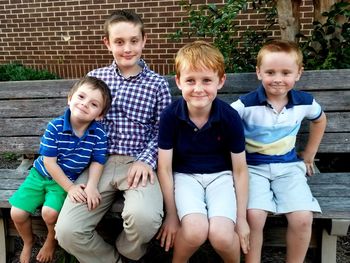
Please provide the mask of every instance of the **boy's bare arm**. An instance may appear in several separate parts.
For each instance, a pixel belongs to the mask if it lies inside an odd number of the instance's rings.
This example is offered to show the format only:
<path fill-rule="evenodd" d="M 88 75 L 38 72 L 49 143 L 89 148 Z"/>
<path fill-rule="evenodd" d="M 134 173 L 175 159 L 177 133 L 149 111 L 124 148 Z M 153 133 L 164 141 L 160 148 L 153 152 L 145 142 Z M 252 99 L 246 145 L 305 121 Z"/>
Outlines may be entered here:
<path fill-rule="evenodd" d="M 96 208 L 99 204 L 101 200 L 101 196 L 98 190 L 98 184 L 103 171 L 103 165 L 97 162 L 91 162 L 88 172 L 88 180 L 86 185 L 85 192 L 87 196 L 87 205 L 89 210 L 92 210 Z"/>
<path fill-rule="evenodd" d="M 176 234 L 180 224 L 177 213 L 174 196 L 174 187 L 172 167 L 172 162 L 173 150 L 165 150 L 159 149 L 158 162 L 158 175 L 159 181 L 163 195 L 165 206 L 166 213 L 166 217 L 160 229 L 156 238 L 160 240 L 160 245 L 165 248 L 165 251 L 169 251 L 169 249 L 173 246 Z"/>
<path fill-rule="evenodd" d="M 323 135 L 325 131 L 327 122 L 325 113 L 322 113 L 321 117 L 316 120 L 311 122 L 310 127 L 308 141 L 306 146 L 304 150 L 301 154 L 301 156 L 303 159 L 306 165 L 307 170 L 307 174 L 310 176 L 314 174 L 314 167 L 313 165 L 315 156 L 322 139 Z"/>
<path fill-rule="evenodd" d="M 249 243 L 250 229 L 246 217 L 247 212 L 248 192 L 248 168 L 247 168 L 245 152 L 244 151 L 238 154 L 231 153 L 231 156 L 233 168 L 233 172 L 235 187 L 237 203 L 237 220 L 236 224 L 237 232 L 239 236 L 242 250 L 246 255 L 250 247 Z"/>
<path fill-rule="evenodd" d="M 56 183 L 58 183 L 67 193 L 72 202 L 86 202 L 86 195 L 83 189 L 84 189 L 85 185 L 75 185 L 65 174 L 61 168 L 57 163 L 57 157 L 48 157 L 44 156 L 43 158 L 43 162 L 48 172 Z"/>

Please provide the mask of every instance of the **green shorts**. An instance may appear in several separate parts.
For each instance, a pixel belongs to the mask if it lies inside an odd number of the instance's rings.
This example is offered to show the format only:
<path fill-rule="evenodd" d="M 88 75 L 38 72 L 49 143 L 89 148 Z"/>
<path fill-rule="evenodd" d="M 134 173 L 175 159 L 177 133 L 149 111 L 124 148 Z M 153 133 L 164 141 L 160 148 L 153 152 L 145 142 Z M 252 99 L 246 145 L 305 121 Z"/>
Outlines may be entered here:
<path fill-rule="evenodd" d="M 34 168 L 32 168 L 29 174 L 16 192 L 12 196 L 9 200 L 10 204 L 15 207 L 21 209 L 30 213 L 34 213 L 39 206 L 43 205 L 51 208 L 59 212 L 62 207 L 67 194 L 65 190 L 53 180 L 43 176 Z"/>

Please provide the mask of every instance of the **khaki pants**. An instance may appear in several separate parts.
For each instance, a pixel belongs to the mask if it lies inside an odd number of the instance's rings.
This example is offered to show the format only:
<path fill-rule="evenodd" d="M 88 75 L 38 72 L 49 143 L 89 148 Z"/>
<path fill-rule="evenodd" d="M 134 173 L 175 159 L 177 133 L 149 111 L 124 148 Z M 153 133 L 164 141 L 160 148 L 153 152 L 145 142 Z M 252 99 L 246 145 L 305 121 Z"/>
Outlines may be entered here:
<path fill-rule="evenodd" d="M 77 203 L 73 203 L 67 198 L 62 208 L 55 228 L 56 232 L 56 237 L 61 247 L 74 256 L 82 263 L 115 263 L 118 257 L 118 252 L 130 259 L 137 260 L 145 254 L 149 242 L 157 232 L 162 222 L 163 212 L 163 200 L 159 184 L 157 178 L 152 186 L 149 182 L 146 187 L 139 186 L 137 189 L 127 189 L 126 174 L 134 158 L 126 156 L 112 155 L 108 159 L 99 183 L 99 188 L 102 198 L 100 205 L 94 210 L 88 211 L 86 204 Z M 122 191 L 125 199 L 124 208 L 122 213 L 123 223 L 123 230 L 116 240 L 116 248 L 105 242 L 95 229 L 97 225 L 105 214 L 109 209 L 114 200 L 116 191 Z M 87 170 L 78 179 L 75 183 L 87 183 Z"/>

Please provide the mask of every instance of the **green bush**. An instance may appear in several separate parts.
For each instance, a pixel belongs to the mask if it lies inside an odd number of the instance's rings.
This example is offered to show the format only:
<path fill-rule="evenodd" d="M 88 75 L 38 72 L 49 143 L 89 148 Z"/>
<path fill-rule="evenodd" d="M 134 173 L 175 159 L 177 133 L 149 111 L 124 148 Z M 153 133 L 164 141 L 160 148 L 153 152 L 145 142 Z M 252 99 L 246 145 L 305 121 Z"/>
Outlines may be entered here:
<path fill-rule="evenodd" d="M 172 39 L 179 40 L 182 38 L 199 38 L 212 40 L 213 44 L 221 51 L 225 58 L 226 72 L 250 72 L 255 71 L 255 63 L 257 54 L 260 48 L 272 33 L 268 30 L 276 23 L 276 9 L 274 5 L 274 1 L 269 0 L 261 1 L 253 1 L 253 8 L 257 9 L 259 13 L 264 14 L 267 22 L 265 27 L 259 30 L 247 30 L 238 38 L 238 33 L 241 29 L 237 25 L 235 21 L 238 14 L 247 10 L 248 1 L 244 0 L 227 0 L 223 5 L 208 4 L 202 5 L 196 8 L 188 1 L 181 1 L 180 4 L 187 12 L 189 16 L 181 24 L 185 29 L 180 29 L 170 36 Z M 262 7 L 263 1 L 267 8 Z"/>
<path fill-rule="evenodd" d="M 277 22 L 277 11 L 275 5 L 276 1 L 268 0 L 252 0 L 253 7 L 265 15 L 266 25 L 262 30 L 246 30 L 239 40 L 236 36 L 239 29 L 235 24 L 235 20 L 239 12 L 244 12 L 247 8 L 248 1 L 242 0 L 227 0 L 223 5 L 207 4 L 203 4 L 196 8 L 188 1 L 181 1 L 180 5 L 187 11 L 188 16 L 180 25 L 185 29 L 180 29 L 170 36 L 173 39 L 178 40 L 182 38 L 198 38 L 210 40 L 221 51 L 225 58 L 226 72 L 250 72 L 255 71 L 256 59 L 257 54 L 263 44 L 271 38 L 271 32 L 268 30 Z M 304 65 L 306 70 L 327 69 L 333 69 L 350 68 L 350 3 L 342 1 L 333 5 L 329 11 L 321 14 L 328 18 L 324 24 L 314 21 L 314 28 L 310 36 L 305 36 L 299 33 L 296 37 L 300 40 L 299 45 L 304 53 Z M 262 4 L 267 7 L 262 8 Z"/>
<path fill-rule="evenodd" d="M 350 68 L 350 3 L 344 2 L 340 2 L 333 5 L 329 11 L 322 14 L 324 16 L 328 18 L 324 24 L 317 21 L 314 22 L 314 28 L 311 37 L 306 37 L 303 35 L 298 35 L 301 39 L 305 41 L 300 43 L 304 56 L 304 63 L 305 69 L 316 69 L 320 70 L 325 69 L 335 69 Z"/>
<path fill-rule="evenodd" d="M 36 70 L 26 67 L 21 64 L 17 63 L 12 63 L 8 64 L 0 65 L 0 81 L 12 81 L 33 80 L 58 79 L 60 78 L 56 75 L 46 70 Z"/>

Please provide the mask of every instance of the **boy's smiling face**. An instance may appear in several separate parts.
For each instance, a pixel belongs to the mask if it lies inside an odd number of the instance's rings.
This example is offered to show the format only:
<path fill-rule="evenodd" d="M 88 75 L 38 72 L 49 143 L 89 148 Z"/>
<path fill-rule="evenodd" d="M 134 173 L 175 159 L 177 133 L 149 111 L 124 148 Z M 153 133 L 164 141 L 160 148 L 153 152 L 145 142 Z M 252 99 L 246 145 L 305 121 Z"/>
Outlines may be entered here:
<path fill-rule="evenodd" d="M 141 25 L 135 24 L 128 22 L 117 22 L 109 25 L 109 38 L 104 37 L 104 42 L 107 47 L 109 51 L 111 51 L 120 71 L 124 74 L 129 75 L 134 75 L 139 71 L 138 62 L 141 57 L 143 48 L 145 47 L 146 38 L 142 36 Z"/>
<path fill-rule="evenodd" d="M 71 122 L 80 123 L 89 123 L 94 120 L 102 119 L 102 113 L 104 106 L 104 101 L 100 90 L 91 88 L 90 84 L 84 84 L 78 88 L 71 97 L 68 98 L 68 103 L 71 113 Z"/>
<path fill-rule="evenodd" d="M 259 80 L 261 80 L 266 92 L 268 98 L 276 98 L 280 97 L 282 98 L 286 97 L 288 92 L 295 86 L 295 82 L 299 80 L 303 69 L 299 67 L 296 62 L 296 57 L 293 53 L 281 52 L 267 52 L 262 59 L 260 66 L 256 68 L 256 72 Z"/>
<path fill-rule="evenodd" d="M 217 72 L 210 69 L 203 68 L 194 70 L 185 66 L 181 71 L 180 76 L 176 77 L 176 81 L 177 85 L 182 92 L 182 95 L 187 104 L 189 110 L 196 110 L 194 111 L 203 110 L 208 111 L 211 107 L 212 101 L 216 98 L 217 92 L 223 85 L 225 81 L 225 76 L 220 79 Z"/>

